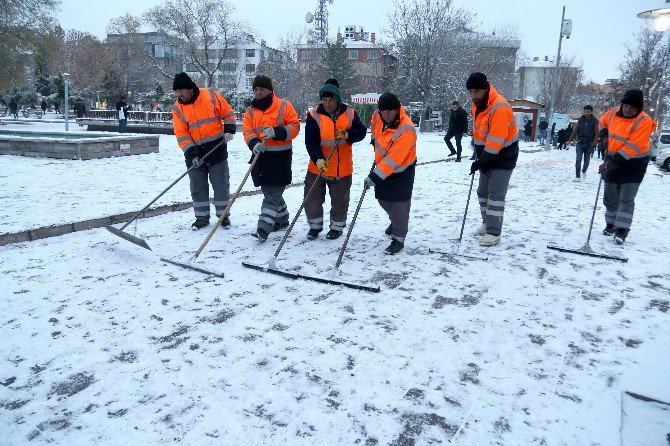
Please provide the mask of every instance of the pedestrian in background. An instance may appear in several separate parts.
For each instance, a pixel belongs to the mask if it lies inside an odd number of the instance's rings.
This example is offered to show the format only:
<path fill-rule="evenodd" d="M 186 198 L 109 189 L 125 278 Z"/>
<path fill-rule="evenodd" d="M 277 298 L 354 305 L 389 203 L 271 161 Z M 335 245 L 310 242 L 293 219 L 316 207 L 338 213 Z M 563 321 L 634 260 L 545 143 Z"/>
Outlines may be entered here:
<path fill-rule="evenodd" d="M 127 121 L 127 115 L 130 108 L 128 104 L 125 96 L 120 96 L 120 100 L 116 103 L 116 108 L 118 115 L 119 126 L 118 131 L 120 133 L 125 133 L 126 129 Z"/>
<path fill-rule="evenodd" d="M 547 135 L 548 123 L 545 117 L 541 117 L 540 120 L 538 127 L 539 131 L 539 141 L 540 145 L 544 146 L 546 141 Z"/>
<path fill-rule="evenodd" d="M 449 156 L 457 155 L 456 156 L 455 162 L 460 162 L 461 160 L 462 147 L 461 142 L 463 135 L 468 132 L 467 112 L 460 106 L 458 101 L 453 101 L 450 113 L 449 122 L 449 128 L 447 133 L 444 138 L 445 142 L 450 150 Z M 456 143 L 456 151 L 451 142 L 451 138 L 454 138 Z"/>
<path fill-rule="evenodd" d="M 583 107 L 583 114 L 578 120 L 566 143 L 568 147 L 573 140 L 577 139 L 576 148 L 576 153 L 575 170 L 576 176 L 574 181 L 580 181 L 581 177 L 586 178 L 588 167 L 599 136 L 598 120 L 593 115 L 593 108 L 590 104 Z M 582 158 L 583 160 L 583 169 L 582 166 Z"/>

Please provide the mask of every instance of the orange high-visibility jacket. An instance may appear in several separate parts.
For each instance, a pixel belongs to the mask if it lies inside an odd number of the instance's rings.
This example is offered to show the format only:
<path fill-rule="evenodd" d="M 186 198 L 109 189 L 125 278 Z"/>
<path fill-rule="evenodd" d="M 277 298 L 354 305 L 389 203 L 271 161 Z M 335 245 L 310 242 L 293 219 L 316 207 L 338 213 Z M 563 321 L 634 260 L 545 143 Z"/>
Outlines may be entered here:
<path fill-rule="evenodd" d="M 621 106 L 610 109 L 600 120 L 600 124 L 608 130 L 608 154 L 619 154 L 626 160 L 648 157 L 651 144 L 649 139 L 655 128 L 655 124 L 653 120 L 646 112 L 642 111 L 635 117 L 631 118 L 625 118 L 620 112 Z"/>
<path fill-rule="evenodd" d="M 212 89 L 200 88 L 198 96 L 193 104 L 182 104 L 176 101 L 173 107 L 172 114 L 174 133 L 177 139 L 179 147 L 184 151 L 196 145 L 216 140 L 224 136 L 224 129 L 223 124 L 230 124 L 235 125 L 236 115 L 229 104 L 219 93 Z"/>
<path fill-rule="evenodd" d="M 374 112 L 372 121 L 373 126 L 372 140 L 375 147 L 375 167 L 372 172 L 383 180 L 392 174 L 402 172 L 412 165 L 416 162 L 416 131 L 413 123 L 401 105 L 399 112 L 399 123 L 397 128 L 389 127 L 384 128 L 381 117 L 374 118 L 379 112 Z"/>
<path fill-rule="evenodd" d="M 288 101 L 274 96 L 272 102 L 268 109 L 264 111 L 258 109 L 251 106 L 245 111 L 243 125 L 243 132 L 245 141 L 248 145 L 252 138 L 256 138 L 262 141 L 265 127 L 284 127 L 286 131 L 287 136 L 286 140 L 279 140 L 269 139 L 264 142 L 267 152 L 278 152 L 292 149 L 292 141 L 298 134 L 300 130 L 300 123 L 298 115 L 292 104 Z"/>
<path fill-rule="evenodd" d="M 340 114 L 335 122 L 327 116 L 321 115 L 317 112 L 318 105 L 308 110 L 309 115 L 316 121 L 320 131 L 321 142 L 320 142 L 323 154 L 323 159 L 327 160 L 336 143 L 335 138 L 335 130 L 340 129 L 349 130 L 352 126 L 354 118 L 354 109 L 351 107 L 347 107 L 347 112 Z M 342 140 L 337 143 L 337 151 L 330 157 L 329 166 L 322 175 L 328 177 L 345 177 L 353 174 L 353 161 L 352 144 Z M 313 173 L 318 175 L 319 170 L 315 163 L 310 159 L 308 166 L 308 170 Z"/>
<path fill-rule="evenodd" d="M 472 104 L 472 116 L 474 117 L 473 134 L 473 138 L 475 146 L 484 146 L 483 151 L 497 156 L 503 148 L 510 145 L 518 140 L 518 131 L 513 112 L 511 107 L 504 97 L 497 92 L 498 91 L 490 84 L 490 88 L 487 108 L 477 115 L 476 106 Z"/>

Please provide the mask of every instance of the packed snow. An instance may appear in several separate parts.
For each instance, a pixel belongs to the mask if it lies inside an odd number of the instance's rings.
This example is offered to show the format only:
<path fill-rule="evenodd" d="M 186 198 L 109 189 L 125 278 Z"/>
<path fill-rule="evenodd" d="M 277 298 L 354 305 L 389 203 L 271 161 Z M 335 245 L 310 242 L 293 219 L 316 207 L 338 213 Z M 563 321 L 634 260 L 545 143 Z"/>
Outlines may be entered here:
<path fill-rule="evenodd" d="M 574 150 L 542 152 L 536 143 L 524 143 L 508 194 L 501 245 L 482 250 L 472 234 L 481 221 L 474 189 L 460 252 L 489 256 L 487 261 L 428 253 L 430 249 L 451 249 L 460 232 L 469 186 L 469 139 L 464 139 L 464 163 L 453 162 L 439 133 L 419 134 L 417 171 L 406 249 L 394 257 L 384 255 L 388 219 L 370 192 L 365 197 L 340 270 L 342 279 L 382 289 L 377 293 L 282 277 L 243 267 L 242 262 L 265 263 L 271 258 L 284 232 L 273 233 L 264 245 L 251 236 L 260 210 L 261 195 L 238 198 L 232 209 L 230 230 L 219 229 L 193 265 L 224 274 L 225 278 L 213 277 L 162 262 L 161 256 L 187 263 L 208 232 L 191 230 L 192 209 L 140 220 L 125 230 L 146 240 L 154 251 L 144 250 L 102 229 L 0 247 L 0 444 L 88 444 L 419 445 L 667 445 L 670 418 L 670 352 L 668 235 L 670 176 L 651 164 L 639 191 L 632 231 L 623 247 L 601 234 L 605 214 L 600 199 L 590 244 L 596 252 L 629 258 L 625 263 L 546 249 L 548 244 L 579 249 L 586 241 L 598 183 L 596 157 L 584 182 L 574 182 Z M 161 136 L 159 154 L 86 161 L 0 156 L 1 234 L 139 210 L 186 169 L 173 136 Z M 330 275 L 344 239 L 306 241 L 307 223 L 302 214 L 277 260 L 277 267 L 308 275 Z M 355 170 L 349 219 L 353 216 L 373 154 L 367 141 L 355 145 Z M 231 191 L 235 190 L 248 168 L 249 152 L 238 134 L 230 147 Z M 294 183 L 303 180 L 307 159 L 302 133 L 295 142 Z M 189 201 L 188 180 L 183 180 L 155 205 Z M 292 187 L 284 194 L 292 216 L 302 201 L 303 187 Z M 55 124 L 36 124 L 30 129 L 55 130 Z M 639 400 L 624 392 L 647 396 L 661 402 Z"/>

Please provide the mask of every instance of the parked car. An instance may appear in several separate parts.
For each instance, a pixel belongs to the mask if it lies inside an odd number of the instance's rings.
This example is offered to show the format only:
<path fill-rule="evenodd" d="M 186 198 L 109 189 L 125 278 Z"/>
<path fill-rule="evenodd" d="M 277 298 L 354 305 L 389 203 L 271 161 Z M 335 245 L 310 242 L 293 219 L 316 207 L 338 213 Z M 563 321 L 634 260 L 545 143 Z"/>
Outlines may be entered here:
<path fill-rule="evenodd" d="M 655 160 L 658 153 L 659 152 L 667 148 L 670 148 L 670 132 L 661 132 L 660 136 L 657 142 L 653 143 L 651 148 L 650 155 L 651 160 Z"/>
<path fill-rule="evenodd" d="M 670 147 L 665 147 L 667 148 L 662 149 L 656 154 L 655 161 L 659 166 L 661 166 L 667 170 L 670 170 Z"/>

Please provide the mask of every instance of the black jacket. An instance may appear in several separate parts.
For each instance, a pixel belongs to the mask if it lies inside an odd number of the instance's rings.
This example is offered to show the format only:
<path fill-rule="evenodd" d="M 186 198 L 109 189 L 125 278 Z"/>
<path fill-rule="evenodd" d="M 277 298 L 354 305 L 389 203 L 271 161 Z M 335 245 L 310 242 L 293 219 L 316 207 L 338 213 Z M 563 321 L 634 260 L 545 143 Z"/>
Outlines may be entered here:
<path fill-rule="evenodd" d="M 467 112 L 463 108 L 459 106 L 456 110 L 451 110 L 449 120 L 449 127 L 448 134 L 453 135 L 467 133 L 468 127 Z"/>

